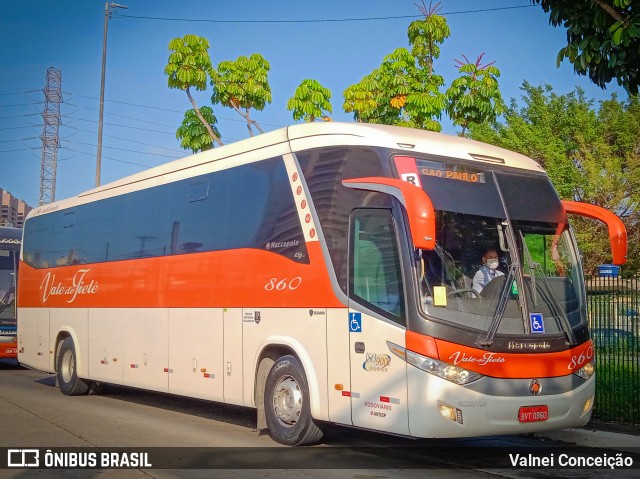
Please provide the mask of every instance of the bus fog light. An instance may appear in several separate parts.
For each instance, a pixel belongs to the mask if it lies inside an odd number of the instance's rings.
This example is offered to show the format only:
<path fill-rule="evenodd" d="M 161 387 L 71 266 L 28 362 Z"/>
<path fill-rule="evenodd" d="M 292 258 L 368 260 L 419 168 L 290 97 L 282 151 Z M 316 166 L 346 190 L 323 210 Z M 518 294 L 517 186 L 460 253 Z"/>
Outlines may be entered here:
<path fill-rule="evenodd" d="M 454 421 L 456 420 L 455 408 L 448 406 L 444 405 L 440 405 L 439 407 L 441 415 L 446 418 L 451 420 Z"/>
<path fill-rule="evenodd" d="M 438 407 L 441 415 L 445 418 L 457 423 L 463 426 L 463 415 L 461 410 L 452 406 L 440 403 Z"/>
<path fill-rule="evenodd" d="M 573 373 L 586 380 L 589 379 L 594 374 L 595 370 L 594 364 L 590 362 L 586 364 L 581 368 Z"/>
<path fill-rule="evenodd" d="M 593 402 L 593 396 L 591 397 L 585 401 L 583 408 L 583 414 L 590 410 L 591 407 Z"/>

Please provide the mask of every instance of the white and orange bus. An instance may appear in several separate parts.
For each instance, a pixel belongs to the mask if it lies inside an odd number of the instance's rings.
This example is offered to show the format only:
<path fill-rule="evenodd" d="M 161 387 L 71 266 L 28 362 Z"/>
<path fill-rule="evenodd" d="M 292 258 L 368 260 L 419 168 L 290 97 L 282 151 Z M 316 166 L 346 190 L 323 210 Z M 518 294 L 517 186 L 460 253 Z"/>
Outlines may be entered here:
<path fill-rule="evenodd" d="M 587 326 L 585 290 L 579 255 L 567 218 L 568 212 L 593 217 L 608 223 L 614 263 L 624 263 L 627 235 L 618 217 L 594 206 L 560 201 L 542 167 L 527 157 L 471 140 L 411 129 L 367 124 L 317 123 L 292 126 L 172 162 L 33 210 L 25 222 L 18 293 L 18 350 L 20 363 L 56 374 L 63 394 L 86 394 L 92 383 L 112 383 L 256 408 L 259 428 L 267 428 L 275 441 L 294 446 L 318 441 L 324 421 L 413 437 L 453 437 L 532 432 L 581 425 L 590 419 L 594 394 L 593 348 Z M 471 287 L 485 250 L 495 249 L 501 272 L 480 291 Z"/>

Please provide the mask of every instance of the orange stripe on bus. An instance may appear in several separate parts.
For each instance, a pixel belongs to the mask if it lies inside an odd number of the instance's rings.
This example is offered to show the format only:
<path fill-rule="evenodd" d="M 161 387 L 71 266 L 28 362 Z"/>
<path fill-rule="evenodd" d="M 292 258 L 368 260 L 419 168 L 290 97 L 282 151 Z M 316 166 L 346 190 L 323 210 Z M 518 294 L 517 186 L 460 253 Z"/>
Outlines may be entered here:
<path fill-rule="evenodd" d="M 242 249 L 69 266 L 47 269 L 35 269 L 21 262 L 17 303 L 21 307 L 109 308 L 218 307 L 297 307 L 312 308 L 345 307 L 334 294 L 326 268 L 319 241 L 307 244 L 311 264 L 297 263 L 275 253 L 254 249 Z"/>
<path fill-rule="evenodd" d="M 411 351 L 415 352 L 424 356 L 436 359 L 439 357 L 438 352 L 437 345 L 434 338 L 411 331 L 407 331 L 405 335 L 406 344 L 406 348 Z"/>
<path fill-rule="evenodd" d="M 511 378 L 554 377 L 565 376 L 578 370 L 587 363 L 593 360 L 593 346 L 590 340 L 576 347 L 565 351 L 549 353 L 524 353 L 520 354 L 497 352 L 492 352 L 464 346 L 436 339 L 440 360 L 470 370 L 492 377 Z"/>
<path fill-rule="evenodd" d="M 578 370 L 587 363 L 593 360 L 593 345 L 590 340 L 574 348 L 565 351 L 549 353 L 516 353 L 495 352 L 464 346 L 413 332 L 407 330 L 406 337 L 406 347 L 410 351 L 492 377 L 505 378 L 555 377 L 568 375 Z"/>

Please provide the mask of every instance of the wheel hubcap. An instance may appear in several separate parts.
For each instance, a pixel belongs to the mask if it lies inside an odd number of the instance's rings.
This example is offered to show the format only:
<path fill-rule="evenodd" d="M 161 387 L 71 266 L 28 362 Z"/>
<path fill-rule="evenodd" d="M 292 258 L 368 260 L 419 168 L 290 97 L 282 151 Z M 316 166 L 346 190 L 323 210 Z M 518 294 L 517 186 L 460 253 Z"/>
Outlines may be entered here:
<path fill-rule="evenodd" d="M 302 393 L 299 385 L 293 377 L 289 376 L 284 376 L 277 382 L 273 395 L 273 405 L 276 416 L 281 423 L 287 426 L 291 426 L 295 424 L 300 417 L 302 410 Z"/>
<path fill-rule="evenodd" d="M 73 354 L 71 351 L 68 350 L 64 352 L 61 363 L 61 374 L 62 378 L 65 383 L 69 383 L 71 381 L 75 368 L 75 364 Z"/>

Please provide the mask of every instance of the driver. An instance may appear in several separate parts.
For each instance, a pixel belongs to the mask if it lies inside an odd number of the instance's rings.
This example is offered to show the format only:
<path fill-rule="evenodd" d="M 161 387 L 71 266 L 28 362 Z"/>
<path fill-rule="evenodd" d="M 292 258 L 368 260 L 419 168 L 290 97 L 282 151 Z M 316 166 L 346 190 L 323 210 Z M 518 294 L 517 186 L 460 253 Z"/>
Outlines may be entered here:
<path fill-rule="evenodd" d="M 498 270 L 499 262 L 499 257 L 496 249 L 491 248 L 486 250 L 482 257 L 483 266 L 477 271 L 473 278 L 472 284 L 472 288 L 479 293 L 480 293 L 485 286 L 493 279 L 499 276 L 503 276 L 505 274 Z"/>

